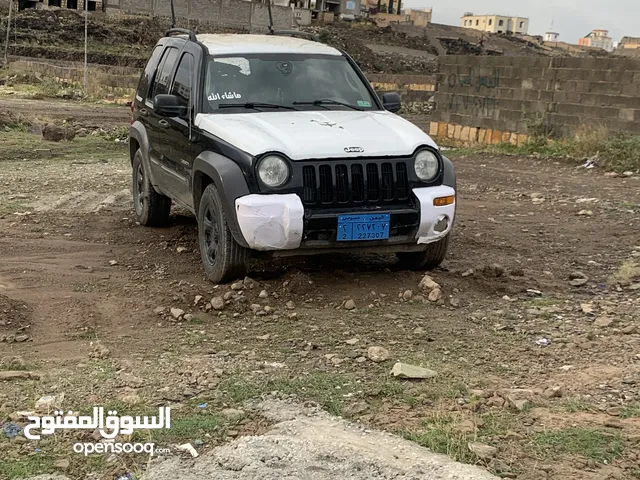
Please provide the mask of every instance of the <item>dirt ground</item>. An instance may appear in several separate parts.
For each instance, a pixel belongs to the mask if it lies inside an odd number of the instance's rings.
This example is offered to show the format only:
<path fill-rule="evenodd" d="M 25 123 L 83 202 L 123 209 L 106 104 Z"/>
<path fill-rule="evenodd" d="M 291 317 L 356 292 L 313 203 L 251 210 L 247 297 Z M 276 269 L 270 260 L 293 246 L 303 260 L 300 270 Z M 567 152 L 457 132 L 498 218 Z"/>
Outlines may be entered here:
<path fill-rule="evenodd" d="M 70 453 L 71 442 L 92 437 L 68 432 L 35 442 L 2 433 L 7 424 L 25 425 L 19 412 L 32 410 L 41 395 L 64 396 L 64 407 L 82 410 L 98 404 L 137 414 L 165 405 L 176 409 L 171 432 L 152 438 L 162 447 L 191 442 L 202 454 L 237 437 L 264 433 L 272 422 L 243 405 L 266 394 L 314 404 L 366 427 L 388 430 L 459 461 L 479 465 L 504 478 L 583 480 L 640 478 L 640 177 L 608 177 L 602 170 L 532 158 L 473 156 L 450 152 L 458 173 L 458 217 L 449 256 L 442 268 L 430 273 L 445 294 L 439 302 L 429 302 L 418 286 L 425 273 L 400 270 L 391 256 L 322 256 L 268 263 L 256 260 L 249 278 L 239 285 L 214 285 L 204 280 L 197 248 L 195 220 L 176 209 L 169 228 L 151 229 L 137 225 L 132 212 L 126 146 L 98 136 L 79 137 L 69 143 L 51 144 L 28 132 L 0 132 L 0 369 L 41 374 L 0 383 L 0 479 L 58 471 L 72 478 L 109 478 L 142 471 L 147 459 L 129 455 L 84 457 Z M 429 367 L 439 375 L 423 381 L 399 380 L 388 373 L 396 361 Z M 372 345 L 388 349 L 390 359 L 376 363 L 369 358 Z M 30 103 L 34 111 L 55 113 L 62 104 Z M 90 112 L 96 123 L 113 121 L 107 108 Z M 222 295 L 225 308 L 214 311 L 207 302 Z M 477 442 L 495 449 L 469 451 L 468 442 Z M 355 310 L 344 309 L 346 300 L 354 300 Z M 223 413 L 230 408 L 243 410 L 236 416 Z"/>

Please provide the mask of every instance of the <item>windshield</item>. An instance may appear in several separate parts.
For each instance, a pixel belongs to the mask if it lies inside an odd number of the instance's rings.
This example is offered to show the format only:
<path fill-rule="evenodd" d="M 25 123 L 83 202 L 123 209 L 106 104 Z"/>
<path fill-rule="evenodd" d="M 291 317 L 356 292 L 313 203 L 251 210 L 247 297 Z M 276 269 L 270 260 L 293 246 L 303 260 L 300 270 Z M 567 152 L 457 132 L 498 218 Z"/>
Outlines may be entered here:
<path fill-rule="evenodd" d="M 272 111 L 277 109 L 314 110 L 377 110 L 378 108 L 368 89 L 344 56 L 319 55 L 271 54 L 217 57 L 209 57 L 207 67 L 204 97 L 204 111 L 210 113 L 230 113 L 264 111 Z"/>

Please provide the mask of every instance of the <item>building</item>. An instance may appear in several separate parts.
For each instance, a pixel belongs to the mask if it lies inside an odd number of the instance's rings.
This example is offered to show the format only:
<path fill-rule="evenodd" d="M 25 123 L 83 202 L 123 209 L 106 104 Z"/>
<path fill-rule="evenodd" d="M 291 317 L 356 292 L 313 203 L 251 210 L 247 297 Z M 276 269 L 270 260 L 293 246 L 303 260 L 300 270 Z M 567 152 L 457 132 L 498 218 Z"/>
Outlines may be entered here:
<path fill-rule="evenodd" d="M 554 32 L 546 32 L 544 36 L 544 41 L 547 42 L 558 42 L 559 40 L 559 35 L 561 34 Z"/>
<path fill-rule="evenodd" d="M 461 26 L 465 28 L 469 28 L 482 31 L 494 33 L 510 33 L 525 34 L 528 32 L 529 18 L 494 15 L 475 15 L 469 12 L 464 14 L 461 20 Z"/>
<path fill-rule="evenodd" d="M 613 50 L 613 40 L 608 34 L 608 30 L 602 29 L 595 29 L 584 37 L 583 37 L 578 40 L 578 44 L 581 46 L 586 46 L 596 48 L 600 48 L 610 52 Z"/>
<path fill-rule="evenodd" d="M 85 0 L 19 0 L 18 3 L 19 11 L 28 8 L 59 8 L 77 10 L 84 10 L 85 6 Z M 88 0 L 87 9 L 90 11 L 102 10 L 104 1 L 98 0 Z"/>
<path fill-rule="evenodd" d="M 422 27 L 426 27 L 431 23 L 432 19 L 432 8 L 425 8 L 423 9 L 407 9 L 402 12 L 403 14 L 408 16 L 411 23 L 415 26 Z"/>
<path fill-rule="evenodd" d="M 619 49 L 621 49 L 640 50 L 640 37 L 626 37 L 625 35 L 619 43 L 617 47 Z"/>

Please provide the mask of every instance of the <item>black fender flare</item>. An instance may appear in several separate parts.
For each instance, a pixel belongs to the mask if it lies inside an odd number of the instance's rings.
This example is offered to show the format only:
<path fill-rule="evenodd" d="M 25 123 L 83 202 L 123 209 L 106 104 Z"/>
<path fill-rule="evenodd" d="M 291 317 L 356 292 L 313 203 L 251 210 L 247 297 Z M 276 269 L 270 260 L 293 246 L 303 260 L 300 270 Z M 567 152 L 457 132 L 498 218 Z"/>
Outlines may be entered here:
<path fill-rule="evenodd" d="M 243 172 L 238 164 L 232 160 L 215 152 L 204 151 L 194 161 L 192 172 L 192 181 L 194 208 L 197 215 L 202 194 L 206 186 L 209 182 L 206 177 L 212 180 L 223 202 L 224 213 L 231 233 L 236 242 L 242 246 L 248 248 L 248 244 L 243 236 L 238 223 L 235 208 L 236 199 L 251 193 L 248 186 Z"/>
<path fill-rule="evenodd" d="M 455 168 L 452 162 L 446 157 L 442 155 L 444 171 L 443 180 L 443 184 L 452 187 L 457 193 L 457 184 Z"/>
<path fill-rule="evenodd" d="M 158 182 L 154 175 L 154 171 L 151 167 L 150 156 L 150 146 L 145 127 L 140 121 L 135 121 L 129 128 L 129 138 L 130 160 L 131 164 L 133 164 L 133 160 L 136 152 L 136 143 L 141 150 L 145 171 L 149 176 L 152 185 L 157 192 L 161 193 L 158 189 Z"/>

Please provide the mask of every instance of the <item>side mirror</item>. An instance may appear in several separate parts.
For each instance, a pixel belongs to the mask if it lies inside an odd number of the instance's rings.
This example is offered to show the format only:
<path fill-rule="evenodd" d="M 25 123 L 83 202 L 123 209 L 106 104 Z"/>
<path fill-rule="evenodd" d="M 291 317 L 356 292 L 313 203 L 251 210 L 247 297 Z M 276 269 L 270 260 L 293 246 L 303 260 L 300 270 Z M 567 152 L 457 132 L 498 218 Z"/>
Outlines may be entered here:
<path fill-rule="evenodd" d="M 160 94 L 155 96 L 154 101 L 154 110 L 157 115 L 164 117 L 184 117 L 187 111 L 186 107 L 181 105 L 177 96 L 169 94 Z"/>
<path fill-rule="evenodd" d="M 399 94 L 395 92 L 388 92 L 383 94 L 383 98 L 382 99 L 383 103 L 383 107 L 388 111 L 393 113 L 397 113 L 401 108 L 401 98 Z"/>

